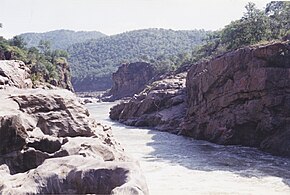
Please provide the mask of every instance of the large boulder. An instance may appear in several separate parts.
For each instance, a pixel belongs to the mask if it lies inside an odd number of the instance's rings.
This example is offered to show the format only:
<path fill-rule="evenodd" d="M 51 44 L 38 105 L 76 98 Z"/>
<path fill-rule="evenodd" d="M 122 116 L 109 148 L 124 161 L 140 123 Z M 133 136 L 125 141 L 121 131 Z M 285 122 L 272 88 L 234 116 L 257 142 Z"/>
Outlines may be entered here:
<path fill-rule="evenodd" d="M 135 62 L 137 63 L 124 64 L 120 66 L 116 73 L 113 73 L 113 78 L 112 76 L 113 84 L 113 85 L 108 95 L 112 95 L 111 96 L 110 100 L 114 100 L 119 99 L 126 97 L 130 97 L 141 92 L 152 78 L 155 76 L 155 72 L 154 67 L 150 64 L 143 62 Z"/>
<path fill-rule="evenodd" d="M 131 194 L 144 194 L 141 188 L 135 184 L 139 182 L 138 178 L 142 177 L 138 166 L 122 162 L 118 163 L 110 162 L 103 163 L 98 159 L 90 157 L 83 157 L 79 155 L 77 156 L 68 156 L 60 158 L 53 158 L 45 160 L 43 164 L 32 170 L 26 173 L 21 173 L 5 178 L 0 178 L 0 185 L 2 182 L 2 193 L 5 194 L 122 194 L 126 195 Z"/>
<path fill-rule="evenodd" d="M 203 139 L 220 144 L 237 144 L 261 148 L 274 154 L 290 156 L 290 80 L 290 47 L 289 41 L 257 46 L 247 47 L 233 51 L 207 62 L 192 66 L 187 76 L 186 84 L 188 109 L 185 121 L 182 126 L 182 134 L 199 139 Z"/>
<path fill-rule="evenodd" d="M 89 113 L 79 102 L 73 93 L 63 89 L 48 90 L 40 89 L 27 89 L 23 90 L 9 87 L 0 91 L 0 146 L 0 194 L 46 194 L 50 193 L 63 194 L 148 194 L 146 183 L 137 162 L 127 156 L 120 144 L 112 136 L 111 129 L 104 126 L 89 117 Z"/>
<path fill-rule="evenodd" d="M 185 83 L 186 73 L 181 73 L 174 75 L 170 74 L 163 77 L 147 86 L 142 92 L 135 96 L 129 101 L 121 103 L 111 108 L 110 115 L 110 119 L 117 120 L 127 125 L 139 126 L 144 127 L 151 127 L 160 130 L 164 130 L 172 132 L 177 134 L 177 128 L 181 122 L 185 114 L 186 105 L 185 104 Z"/>

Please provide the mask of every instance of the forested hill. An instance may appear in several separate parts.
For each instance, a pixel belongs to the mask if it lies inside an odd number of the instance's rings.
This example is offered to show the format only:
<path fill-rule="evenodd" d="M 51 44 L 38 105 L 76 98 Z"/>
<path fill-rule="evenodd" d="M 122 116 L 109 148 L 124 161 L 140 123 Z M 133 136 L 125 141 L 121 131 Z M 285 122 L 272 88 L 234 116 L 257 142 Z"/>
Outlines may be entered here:
<path fill-rule="evenodd" d="M 27 44 L 28 47 L 37 47 L 42 39 L 44 41 L 49 41 L 52 49 L 67 49 L 67 47 L 75 43 L 78 43 L 93 39 L 97 39 L 103 37 L 107 36 L 106 35 L 100 32 L 96 31 L 82 31 L 62 30 L 54 30 L 56 31 L 51 31 L 43 33 L 25 33 L 20 35 L 24 40 Z"/>
<path fill-rule="evenodd" d="M 111 74 L 117 70 L 118 66 L 122 63 L 141 61 L 149 62 L 156 65 L 157 70 L 161 72 L 176 68 L 186 56 L 186 52 L 191 53 L 194 47 L 202 42 L 208 32 L 201 30 L 179 31 L 160 29 L 145 29 L 126 32 L 121 34 L 110 36 L 75 44 L 68 48 L 70 56 L 69 60 L 72 65 L 73 82 L 75 89 L 81 91 L 86 90 L 102 90 L 110 88 L 110 84 Z"/>

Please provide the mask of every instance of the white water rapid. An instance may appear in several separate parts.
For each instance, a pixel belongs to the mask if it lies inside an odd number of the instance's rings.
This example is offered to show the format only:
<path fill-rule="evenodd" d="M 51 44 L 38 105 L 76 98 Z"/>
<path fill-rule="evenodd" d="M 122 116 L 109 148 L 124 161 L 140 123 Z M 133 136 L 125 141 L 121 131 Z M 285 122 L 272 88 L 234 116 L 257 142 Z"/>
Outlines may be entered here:
<path fill-rule="evenodd" d="M 225 146 L 213 144 L 205 141 L 201 141 L 168 133 L 134 127 L 128 127 L 109 119 L 109 108 L 116 103 L 98 103 L 96 104 L 88 104 L 87 107 L 94 118 L 101 123 L 112 126 L 114 136 L 118 140 L 128 153 L 138 160 L 146 178 L 150 194 L 155 195 L 189 195 L 202 194 L 219 195 L 252 194 L 263 195 L 267 194 L 271 195 L 280 194 L 290 195 L 290 159 L 270 155 L 253 148 L 238 146 Z"/>

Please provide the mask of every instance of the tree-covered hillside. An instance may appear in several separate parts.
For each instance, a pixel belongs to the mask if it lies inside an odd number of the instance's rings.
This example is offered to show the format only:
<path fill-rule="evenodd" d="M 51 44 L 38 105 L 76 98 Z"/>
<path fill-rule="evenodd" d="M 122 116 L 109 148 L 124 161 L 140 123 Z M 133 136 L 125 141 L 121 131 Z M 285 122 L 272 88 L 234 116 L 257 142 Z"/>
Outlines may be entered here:
<path fill-rule="evenodd" d="M 77 90 L 82 90 L 82 86 L 88 87 L 86 86 L 89 85 L 88 79 L 92 82 L 97 81 L 101 78 L 108 78 L 109 81 L 112 73 L 115 72 L 120 64 L 129 62 L 144 61 L 149 62 L 155 65 L 157 71 L 164 72 L 175 68 L 186 58 L 186 54 L 181 54 L 184 53 L 191 52 L 195 47 L 197 45 L 201 44 L 202 40 L 206 37 L 207 32 L 203 30 L 179 31 L 160 29 L 146 29 L 127 32 L 113 36 L 105 37 L 95 40 L 91 40 L 86 42 L 75 44 L 68 48 L 68 51 L 70 55 L 69 61 L 72 66 L 73 82 Z M 96 85 L 94 88 L 85 90 L 99 90 Z M 110 85 L 105 87 L 101 87 L 102 89 L 110 87 Z"/>
<path fill-rule="evenodd" d="M 34 47 L 38 46 L 38 45 L 41 40 L 48 41 L 51 43 L 51 48 L 54 49 L 67 49 L 67 47 L 75 43 L 78 43 L 86 41 L 92 39 L 97 39 L 103 37 L 107 36 L 106 35 L 100 32 L 96 31 L 82 31 L 62 30 L 54 30 L 56 31 L 52 31 L 43 33 L 25 33 L 20 35 L 24 40 L 27 44 L 28 47 Z"/>

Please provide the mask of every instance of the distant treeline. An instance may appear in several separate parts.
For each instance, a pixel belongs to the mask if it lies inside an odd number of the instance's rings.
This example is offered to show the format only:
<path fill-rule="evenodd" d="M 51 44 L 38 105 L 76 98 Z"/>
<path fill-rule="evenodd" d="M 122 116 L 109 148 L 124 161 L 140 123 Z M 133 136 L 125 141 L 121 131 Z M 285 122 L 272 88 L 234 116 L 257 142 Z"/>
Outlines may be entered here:
<path fill-rule="evenodd" d="M 106 35 L 100 32 L 96 31 L 82 31 L 62 30 L 54 30 L 56 31 L 51 31 L 43 33 L 25 33 L 20 35 L 24 40 L 27 44 L 27 47 L 37 47 L 39 43 L 41 40 L 45 41 L 49 41 L 51 44 L 51 48 L 54 49 L 58 49 L 65 50 L 70 46 L 73 44 L 83 42 L 92 39 L 97 39 L 103 37 L 107 36 Z"/>
<path fill-rule="evenodd" d="M 77 78 L 94 77 L 110 77 L 112 73 L 116 71 L 120 64 L 141 61 L 148 62 L 154 64 L 158 72 L 164 72 L 176 69 L 189 55 L 196 46 L 202 43 L 208 33 L 203 30 L 181 31 L 177 31 L 161 29 L 147 29 L 141 30 L 132 31 L 112 36 L 102 38 L 72 45 L 68 50 L 70 56 L 69 60 L 72 65 L 73 63 L 73 76 Z"/>

